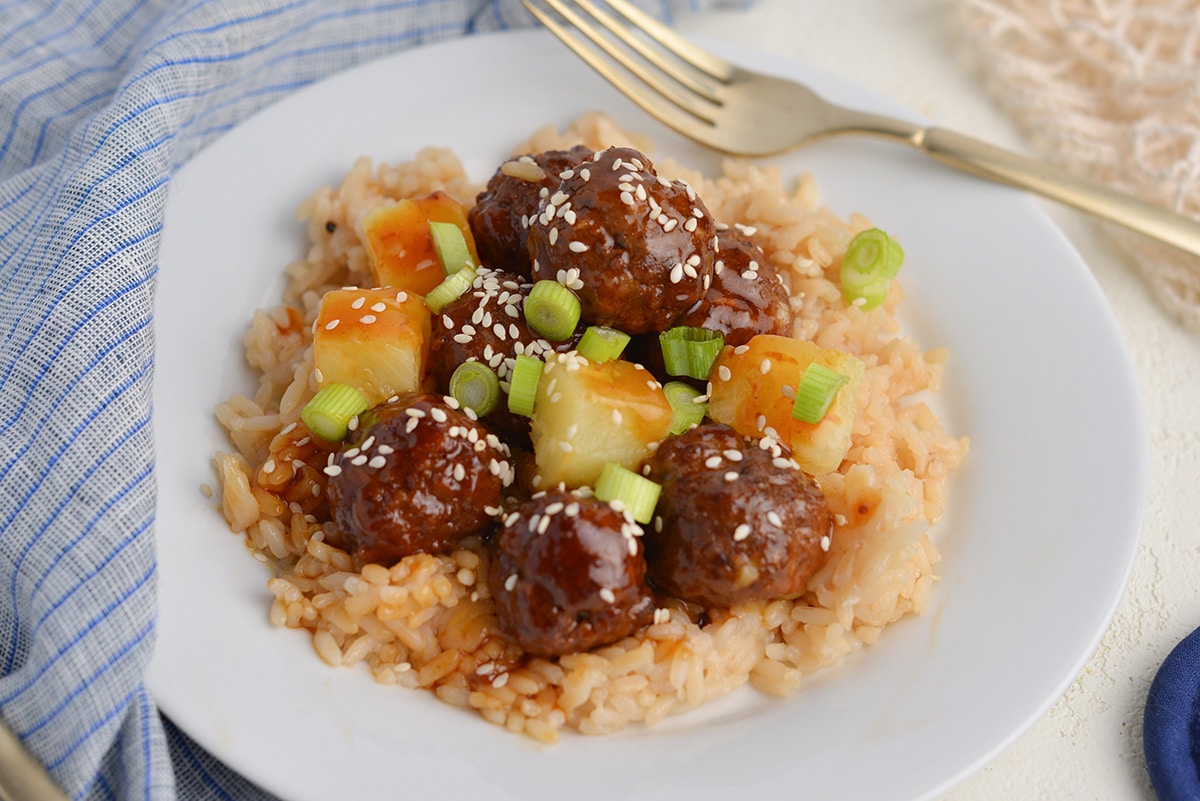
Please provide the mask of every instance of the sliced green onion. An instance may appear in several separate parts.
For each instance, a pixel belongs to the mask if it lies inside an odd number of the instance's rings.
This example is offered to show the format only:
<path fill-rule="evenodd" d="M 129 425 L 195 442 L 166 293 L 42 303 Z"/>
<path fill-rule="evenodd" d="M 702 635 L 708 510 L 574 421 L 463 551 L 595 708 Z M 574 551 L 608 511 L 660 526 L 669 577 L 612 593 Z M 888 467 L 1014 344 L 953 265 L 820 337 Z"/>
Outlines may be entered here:
<path fill-rule="evenodd" d="M 530 416 L 533 412 L 537 390 L 544 364 L 543 360 L 521 354 L 515 357 L 510 379 L 510 385 L 507 404 L 510 411 L 524 416 Z"/>
<path fill-rule="evenodd" d="M 804 371 L 797 388 L 792 413 L 792 418 L 811 424 L 817 424 L 824 418 L 842 386 L 848 382 L 849 378 L 814 361 Z"/>
<path fill-rule="evenodd" d="M 673 381 L 663 385 L 663 390 L 674 413 L 673 419 L 670 429 L 670 434 L 680 434 L 701 423 L 707 411 L 708 405 L 706 400 L 701 400 L 702 394 L 698 389 L 686 383 L 678 381 Z"/>
<path fill-rule="evenodd" d="M 534 284 L 524 303 L 524 315 L 529 326 L 539 335 L 552 341 L 562 341 L 568 339 L 574 331 L 580 317 L 581 311 L 580 301 L 573 291 L 555 281 L 549 280 L 540 280 Z"/>
<path fill-rule="evenodd" d="M 904 253 L 900 245 L 881 229 L 873 228 L 858 233 L 851 241 L 842 262 L 840 273 L 843 297 L 847 303 L 854 304 L 860 302 L 863 309 L 871 309 L 881 304 L 886 298 L 890 282 L 897 274 L 903 263 Z"/>
<path fill-rule="evenodd" d="M 607 502 L 620 501 L 626 511 L 639 523 L 647 524 L 651 521 L 662 487 L 657 483 L 634 472 L 615 462 L 607 462 L 604 467 L 594 489 L 594 495 L 597 499 Z"/>
<path fill-rule="evenodd" d="M 716 358 L 724 344 L 724 337 L 721 332 L 708 329 L 683 326 L 679 326 L 663 332 L 659 336 L 666 372 L 673 376 L 685 376 L 700 380 L 706 380 Z"/>
<path fill-rule="evenodd" d="M 471 267 L 465 267 L 448 276 L 425 296 L 425 303 L 435 314 L 440 313 L 444 308 L 467 292 L 474 282 L 477 272 Z"/>
<path fill-rule="evenodd" d="M 498 404 L 501 393 L 499 379 L 496 373 L 487 365 L 477 361 L 469 361 L 457 366 L 449 381 L 449 393 L 463 406 L 471 409 L 480 417 L 490 414 Z"/>
<path fill-rule="evenodd" d="M 469 248 L 461 229 L 456 224 L 447 222 L 429 221 L 429 230 L 436 254 L 445 274 L 450 275 L 455 273 L 464 267 L 474 267 Z"/>
<path fill-rule="evenodd" d="M 366 398 L 358 389 L 345 384 L 331 383 L 320 389 L 301 411 L 301 418 L 310 431 L 326 441 L 335 442 L 344 439 L 347 434 L 350 421 L 369 408 Z"/>
<path fill-rule="evenodd" d="M 631 338 L 628 334 L 613 328 L 605 326 L 588 326 L 577 346 L 578 353 L 594 363 L 603 363 L 618 358 L 621 354 Z"/>

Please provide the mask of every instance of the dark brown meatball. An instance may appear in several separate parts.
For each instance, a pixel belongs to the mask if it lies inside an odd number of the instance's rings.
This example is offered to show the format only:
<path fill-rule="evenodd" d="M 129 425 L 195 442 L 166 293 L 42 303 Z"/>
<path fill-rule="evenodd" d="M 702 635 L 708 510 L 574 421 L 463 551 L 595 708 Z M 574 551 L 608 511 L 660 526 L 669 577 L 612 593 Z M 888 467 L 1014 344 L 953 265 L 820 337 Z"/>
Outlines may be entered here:
<path fill-rule="evenodd" d="M 572 653 L 615 642 L 652 621 L 656 604 L 644 574 L 646 569 L 639 537 L 642 530 L 625 513 L 617 511 L 608 503 L 566 492 L 540 493 L 510 514 L 492 543 L 493 552 L 488 579 L 500 626 L 528 652 L 548 656 Z"/>
<path fill-rule="evenodd" d="M 578 340 L 578 335 L 562 343 L 552 343 L 540 337 L 528 327 L 523 314 L 523 304 L 531 285 L 512 273 L 480 267 L 471 289 L 445 307 L 432 321 L 427 373 L 438 393 L 447 394 L 453 372 L 466 361 L 478 361 L 492 368 L 503 383 L 509 380 L 516 355 L 521 354 L 540 357 L 549 351 L 570 349 Z M 503 397 L 499 406 L 486 417 L 487 424 L 499 434 L 513 441 L 526 444 L 529 419 L 509 412 Z"/>
<path fill-rule="evenodd" d="M 653 530 L 645 537 L 651 582 L 665 593 L 697 604 L 725 607 L 744 601 L 791 597 L 803 592 L 810 577 L 824 564 L 833 524 L 821 490 L 790 458 L 786 449 L 770 439 L 748 440 L 724 425 L 704 425 L 662 443 L 650 461 L 650 477 L 663 485 Z"/>
<path fill-rule="evenodd" d="M 553 192 L 561 180 L 561 174 L 590 157 L 594 151 L 580 144 L 568 151 L 557 150 L 523 156 L 505 163 L 495 172 L 468 215 L 468 220 L 482 264 L 528 277 L 532 268 L 526 245 L 526 234 L 529 218 L 535 214 L 542 195 Z"/>
<path fill-rule="evenodd" d="M 540 205 L 528 231 L 528 244 L 533 263 L 532 278 L 557 280 L 578 293 L 584 322 L 612 326 L 632 335 L 665 329 L 703 297 L 711 282 L 716 240 L 715 224 L 704 205 L 688 185 L 658 177 L 647 157 L 631 148 L 609 148 L 576 167 Z"/>
<path fill-rule="evenodd" d="M 734 346 L 742 345 L 758 334 L 790 335 L 792 320 L 789 292 L 773 264 L 768 261 L 764 252 L 751 238 L 743 226 L 718 230 L 719 249 L 714 266 L 713 282 L 704 298 L 675 324 L 721 331 L 725 336 L 725 343 Z"/>
<path fill-rule="evenodd" d="M 470 414 L 455 410 L 456 403 L 434 394 L 403 394 L 364 413 L 352 437 L 331 458 L 325 471 L 330 477 L 328 489 L 333 518 L 350 550 L 364 563 L 392 564 L 405 556 L 419 552 L 439 552 L 470 535 L 482 532 L 500 513 L 502 489 L 513 481 L 508 448 Z"/>

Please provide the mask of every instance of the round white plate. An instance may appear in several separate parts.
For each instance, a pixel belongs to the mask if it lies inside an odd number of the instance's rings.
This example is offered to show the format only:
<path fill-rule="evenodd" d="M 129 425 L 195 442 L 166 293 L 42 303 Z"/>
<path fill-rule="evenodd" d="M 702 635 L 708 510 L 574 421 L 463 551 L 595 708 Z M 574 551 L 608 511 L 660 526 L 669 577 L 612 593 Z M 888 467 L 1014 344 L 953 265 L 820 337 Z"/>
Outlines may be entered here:
<path fill-rule="evenodd" d="M 478 181 L 486 178 L 514 144 L 546 121 L 561 124 L 597 107 L 656 140 L 662 153 L 710 171 L 718 161 L 651 122 L 546 34 L 529 32 L 475 38 L 409 51 L 309 87 L 232 130 L 181 170 L 171 190 L 158 285 L 156 392 L 160 617 L 149 686 L 165 714 L 208 749 L 246 776 L 290 801 L 443 793 L 442 797 L 617 799 L 724 799 L 776 792 L 815 798 L 928 799 L 986 762 L 1039 716 L 1075 676 L 1102 636 L 1124 588 L 1139 536 L 1148 473 L 1144 426 L 1129 359 L 1097 284 L 1065 239 L 1025 196 L 950 171 L 900 147 L 862 140 L 828 141 L 778 160 L 787 174 L 813 172 L 829 205 L 843 217 L 858 210 L 898 237 L 907 251 L 905 324 L 925 347 L 951 347 L 944 400 L 950 431 L 971 436 L 972 447 L 938 534 L 944 557 L 931 610 L 888 629 L 881 641 L 783 701 L 745 692 L 659 726 L 600 738 L 567 736 L 555 747 L 541 747 L 418 692 L 376 686 L 363 669 L 330 669 L 316 657 L 307 634 L 268 625 L 267 569 L 252 559 L 199 488 L 215 482 L 209 459 L 227 444 L 211 410 L 232 392 L 253 392 L 239 342 L 253 309 L 278 302 L 283 266 L 303 252 L 304 237 L 293 210 L 318 184 L 337 181 L 358 154 L 396 162 L 431 144 L 452 146 Z M 830 97 L 853 106 L 912 116 L 884 99 L 803 65 L 719 47 L 743 64 L 806 80 Z"/>

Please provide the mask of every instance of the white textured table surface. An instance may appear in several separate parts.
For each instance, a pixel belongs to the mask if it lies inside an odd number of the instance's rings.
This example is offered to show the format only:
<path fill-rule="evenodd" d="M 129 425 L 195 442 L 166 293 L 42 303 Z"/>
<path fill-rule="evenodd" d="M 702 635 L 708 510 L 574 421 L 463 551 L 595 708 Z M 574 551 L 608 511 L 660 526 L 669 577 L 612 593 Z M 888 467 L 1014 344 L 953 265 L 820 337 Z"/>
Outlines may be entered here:
<path fill-rule="evenodd" d="M 1046 714 L 992 762 L 949 792 L 942 801 L 1013 799 L 1097 799 L 1131 801 L 1155 798 L 1145 772 L 1140 721 L 1146 694 L 1158 666 L 1178 641 L 1200 624 L 1200 594 L 1195 591 L 1200 562 L 1200 539 L 1195 522 L 1200 511 L 1200 335 L 1182 329 L 1160 309 L 1130 265 L 1112 251 L 1098 228 L 1081 214 L 1046 206 L 1091 267 L 1106 294 L 1128 344 L 1137 369 L 1150 439 L 1150 490 L 1145 529 L 1130 584 L 1106 636 L 1078 678 Z M 761 0 L 749 11 L 708 15 L 680 26 L 688 34 L 738 43 L 817 65 L 883 93 L 942 125 L 1018 150 L 1025 149 L 1014 125 L 990 100 L 965 53 L 954 0 Z"/>

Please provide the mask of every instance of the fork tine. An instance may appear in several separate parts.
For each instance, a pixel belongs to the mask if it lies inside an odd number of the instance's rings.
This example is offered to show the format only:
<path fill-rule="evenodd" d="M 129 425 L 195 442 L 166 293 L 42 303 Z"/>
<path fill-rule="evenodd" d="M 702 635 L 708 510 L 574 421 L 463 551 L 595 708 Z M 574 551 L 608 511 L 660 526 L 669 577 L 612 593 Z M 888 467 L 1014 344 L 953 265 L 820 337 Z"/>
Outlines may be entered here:
<path fill-rule="evenodd" d="M 522 0 L 523 5 L 565 44 L 601 75 L 645 110 L 672 126 L 678 124 L 679 117 L 673 116 L 669 120 L 662 115 L 669 113 L 661 102 L 655 102 L 643 89 L 648 88 L 693 117 L 682 124 L 694 126 L 697 119 L 709 125 L 713 124 L 713 108 L 700 96 L 679 89 L 661 79 L 601 34 L 594 25 L 586 21 L 560 0 L 543 0 L 546 4 L 557 12 L 610 58 L 639 79 L 642 85 L 629 80 L 613 68 L 611 63 L 600 57 L 595 49 L 584 44 L 529 0 Z"/>
<path fill-rule="evenodd" d="M 599 8 L 590 0 L 574 0 L 575 4 L 603 26 L 622 42 L 660 70 L 681 84 L 714 103 L 721 104 L 721 100 L 711 85 L 696 79 L 694 73 L 681 69 L 677 61 L 664 57 L 664 49 L 690 65 L 692 64 L 685 56 L 680 55 L 672 48 L 672 44 L 651 37 L 660 47 L 651 47 L 642 39 L 634 35 L 628 26 L 619 22 L 612 16 Z"/>
<path fill-rule="evenodd" d="M 737 74 L 739 68 L 703 49 L 698 47 L 626 0 L 603 0 L 635 26 L 696 69 L 723 83 L 731 81 Z"/>

